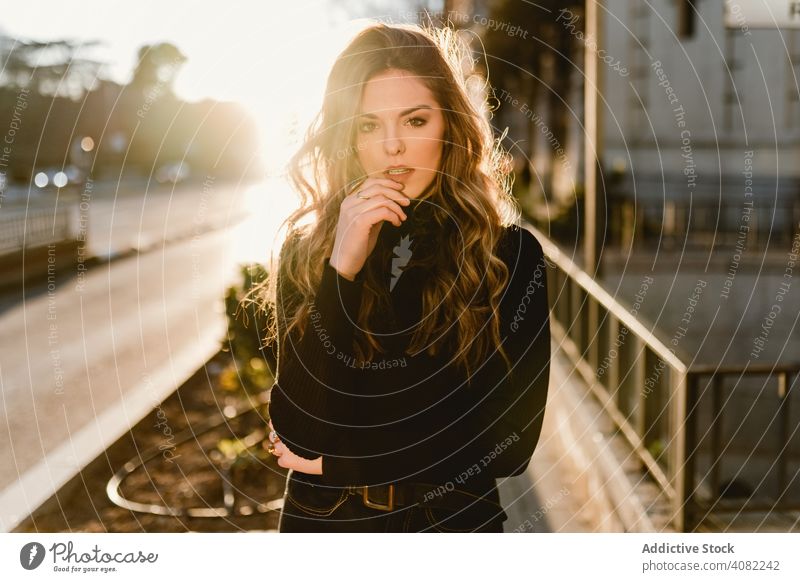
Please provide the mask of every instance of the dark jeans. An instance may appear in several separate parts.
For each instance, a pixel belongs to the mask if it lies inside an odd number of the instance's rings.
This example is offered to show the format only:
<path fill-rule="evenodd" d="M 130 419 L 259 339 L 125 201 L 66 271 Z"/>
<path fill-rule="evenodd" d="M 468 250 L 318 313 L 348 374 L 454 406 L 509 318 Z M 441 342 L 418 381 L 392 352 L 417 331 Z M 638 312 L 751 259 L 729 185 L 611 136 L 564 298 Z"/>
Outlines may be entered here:
<path fill-rule="evenodd" d="M 485 502 L 465 502 L 464 508 L 460 510 L 417 506 L 397 507 L 392 512 L 368 507 L 364 504 L 361 496 L 351 494 L 344 488 L 322 486 L 314 477 L 289 471 L 278 528 L 281 533 L 300 532 L 372 532 L 379 533 L 402 532 L 439 532 L 443 533 L 488 532 L 503 533 L 503 522 L 507 517 L 501 508 Z"/>

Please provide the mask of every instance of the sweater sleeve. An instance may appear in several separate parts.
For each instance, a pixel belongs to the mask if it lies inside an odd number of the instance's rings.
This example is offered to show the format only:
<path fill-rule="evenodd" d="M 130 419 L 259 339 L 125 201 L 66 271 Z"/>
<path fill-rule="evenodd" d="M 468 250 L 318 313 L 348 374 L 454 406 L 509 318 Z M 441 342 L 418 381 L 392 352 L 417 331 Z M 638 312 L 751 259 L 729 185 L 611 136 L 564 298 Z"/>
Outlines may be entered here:
<path fill-rule="evenodd" d="M 384 483 L 395 479 L 407 466 L 431 467 L 441 463 L 441 474 L 447 473 L 453 478 L 472 468 L 483 475 L 498 478 L 522 474 L 528 464 L 540 436 L 548 389 L 550 362 L 550 334 L 545 261 L 541 245 L 529 231 L 515 228 L 511 230 L 511 243 L 506 253 L 510 277 L 500 305 L 500 336 L 512 366 L 511 373 L 498 352 L 489 358 L 484 366 L 473 373 L 471 390 L 475 393 L 473 407 L 459 422 L 435 437 L 438 441 L 436 447 L 415 447 L 402 454 L 391 455 L 398 467 L 387 466 L 386 459 L 380 457 L 358 458 L 337 456 L 323 457 L 323 479 L 330 485 L 343 485 L 356 479 L 361 483 Z"/>
<path fill-rule="evenodd" d="M 511 245 L 513 249 L 508 265 L 510 277 L 506 292 L 501 302 L 500 337 L 511 363 L 510 371 L 502 357 L 497 352 L 475 376 L 473 383 L 479 394 L 468 425 L 474 438 L 466 448 L 463 465 L 498 478 L 520 475 L 526 469 L 539 439 L 543 421 L 548 390 L 551 353 L 549 315 L 545 258 L 541 245 L 529 230 L 515 228 L 512 235 L 519 242 Z"/>
<path fill-rule="evenodd" d="M 363 281 L 358 276 L 354 282 L 344 278 L 325 260 L 321 280 L 312 303 L 302 339 L 294 328 L 287 336 L 287 317 L 284 307 L 296 291 L 283 277 L 279 267 L 276 284 L 276 315 L 278 327 L 278 345 L 277 372 L 270 394 L 269 413 L 275 430 L 279 437 L 292 452 L 303 458 L 312 459 L 335 452 L 338 448 L 336 441 L 336 426 L 347 422 L 346 392 L 352 389 L 355 369 L 346 365 L 352 351 L 354 331 L 362 294 Z"/>

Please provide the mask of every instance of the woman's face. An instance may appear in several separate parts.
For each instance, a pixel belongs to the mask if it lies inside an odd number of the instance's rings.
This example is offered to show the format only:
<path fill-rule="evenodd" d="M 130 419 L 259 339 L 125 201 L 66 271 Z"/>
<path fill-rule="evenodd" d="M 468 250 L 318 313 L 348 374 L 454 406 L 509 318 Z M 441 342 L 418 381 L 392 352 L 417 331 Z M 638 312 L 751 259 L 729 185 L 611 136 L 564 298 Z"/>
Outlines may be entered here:
<path fill-rule="evenodd" d="M 390 69 L 373 77 L 366 83 L 362 92 L 361 107 L 356 123 L 356 146 L 360 163 L 370 178 L 387 178 L 405 184 L 404 194 L 410 198 L 416 198 L 433 182 L 441 162 L 445 125 L 444 116 L 433 95 L 423 82 L 406 70 Z"/>

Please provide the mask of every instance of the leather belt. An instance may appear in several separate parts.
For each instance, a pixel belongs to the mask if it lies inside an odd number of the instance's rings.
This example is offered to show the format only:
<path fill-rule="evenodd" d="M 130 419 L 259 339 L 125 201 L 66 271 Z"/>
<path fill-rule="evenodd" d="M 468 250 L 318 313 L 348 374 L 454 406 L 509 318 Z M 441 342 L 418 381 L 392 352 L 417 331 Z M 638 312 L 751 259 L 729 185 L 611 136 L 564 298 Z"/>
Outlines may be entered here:
<path fill-rule="evenodd" d="M 484 497 L 458 489 L 450 489 L 441 494 L 434 495 L 433 491 L 440 491 L 441 487 L 431 484 L 415 482 L 404 482 L 373 486 L 350 486 L 346 488 L 349 494 L 360 496 L 365 506 L 385 511 L 391 511 L 398 507 L 417 505 L 428 507 L 437 507 L 455 510 L 461 510 L 469 503 L 477 501 L 491 504 L 494 510 L 503 510 L 502 506 Z"/>

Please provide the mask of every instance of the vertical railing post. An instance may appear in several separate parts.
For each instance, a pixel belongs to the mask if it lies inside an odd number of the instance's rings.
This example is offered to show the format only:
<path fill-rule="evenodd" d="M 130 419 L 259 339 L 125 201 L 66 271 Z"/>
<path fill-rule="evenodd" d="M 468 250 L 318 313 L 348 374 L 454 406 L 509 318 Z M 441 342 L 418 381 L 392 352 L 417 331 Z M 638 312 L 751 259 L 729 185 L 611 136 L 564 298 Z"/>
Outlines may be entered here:
<path fill-rule="evenodd" d="M 619 333 L 620 325 L 619 319 L 613 314 L 608 313 L 607 337 L 608 351 L 603 356 L 609 358 L 608 366 L 604 372 L 605 384 L 609 394 L 613 395 L 618 408 L 623 411 L 625 410 L 620 401 L 620 392 L 619 387 L 621 379 L 622 360 L 620 351 L 621 347 L 615 347 L 616 338 Z"/>
<path fill-rule="evenodd" d="M 779 431 L 778 450 L 778 493 L 776 498 L 779 504 L 786 492 L 787 484 L 787 473 L 790 426 L 790 406 L 788 372 L 781 372 L 778 376 L 778 396 L 780 400 L 778 409 L 780 427 Z"/>
<path fill-rule="evenodd" d="M 676 530 L 680 532 L 684 531 L 685 523 L 686 495 L 687 494 L 685 476 L 686 469 L 687 419 L 687 379 L 686 374 L 679 374 L 674 368 L 670 368 L 670 409 L 672 435 L 670 440 L 668 464 L 670 477 L 675 493 L 672 504 L 672 520 Z"/>
<path fill-rule="evenodd" d="M 600 339 L 601 336 L 599 311 L 598 301 L 588 293 L 586 295 L 586 303 L 588 308 L 586 332 L 587 350 L 587 360 L 592 363 L 596 372 L 599 362 L 600 347 L 602 343 Z"/>
<path fill-rule="evenodd" d="M 576 346 L 580 348 L 583 346 L 582 330 L 583 332 L 582 318 L 583 316 L 580 301 L 580 285 L 570 278 L 569 291 L 569 299 L 570 303 L 569 312 L 570 313 L 568 330 L 571 330 L 571 337 Z M 582 349 L 581 356 L 584 356 Z"/>
<path fill-rule="evenodd" d="M 684 454 L 685 458 L 684 487 L 683 495 L 684 499 L 684 531 L 693 531 L 696 525 L 694 521 L 694 499 L 696 464 L 696 456 L 698 451 L 697 434 L 697 425 L 699 397 L 699 378 L 697 374 L 687 373 L 686 384 L 686 406 Z"/>
<path fill-rule="evenodd" d="M 723 420 L 724 416 L 722 408 L 723 406 L 722 391 L 724 378 L 721 372 L 713 375 L 712 380 L 712 428 L 711 461 L 712 465 L 711 476 L 711 492 L 712 498 L 716 498 L 720 493 L 720 477 L 722 461 L 721 457 Z"/>

